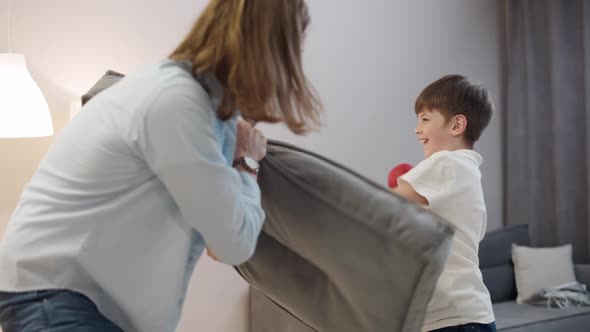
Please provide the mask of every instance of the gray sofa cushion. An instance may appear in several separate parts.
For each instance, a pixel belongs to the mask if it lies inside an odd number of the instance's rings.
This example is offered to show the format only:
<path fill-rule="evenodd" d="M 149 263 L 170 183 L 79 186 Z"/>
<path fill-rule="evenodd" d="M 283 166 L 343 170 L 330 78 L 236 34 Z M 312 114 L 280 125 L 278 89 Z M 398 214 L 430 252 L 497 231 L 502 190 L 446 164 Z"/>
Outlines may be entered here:
<path fill-rule="evenodd" d="M 528 225 L 517 225 L 507 227 L 487 233 L 479 248 L 479 261 L 484 283 L 488 289 L 493 303 L 512 300 L 515 300 L 517 296 L 514 272 L 514 266 L 512 260 L 512 243 L 528 246 L 529 244 Z"/>
<path fill-rule="evenodd" d="M 574 331 L 590 331 L 590 307 L 580 308 L 572 308 L 565 310 L 552 308 L 550 309 L 542 306 L 522 305 L 510 300 L 510 302 L 495 303 L 493 307 L 495 315 L 498 331 L 515 332 L 548 332 L 561 331 L 565 332 Z"/>
<path fill-rule="evenodd" d="M 124 75 L 115 71 L 107 70 L 105 74 L 101 77 L 89 91 L 82 96 L 81 101 L 82 99 L 82 106 L 98 93 L 114 84 L 120 80 Z"/>
<path fill-rule="evenodd" d="M 332 332 L 361 331 L 381 332 L 404 331 L 419 331 L 422 325 L 425 309 L 448 253 L 452 230 L 440 217 L 402 199 L 383 187 L 325 158 L 283 143 L 269 141 L 268 154 L 261 164 L 259 179 L 262 192 L 262 201 L 267 217 L 255 254 L 249 262 L 237 268 L 243 277 L 263 294 L 312 331 Z M 284 331 L 288 326 L 277 327 L 274 331 Z"/>
<path fill-rule="evenodd" d="M 250 315 L 249 319 L 250 323 L 249 331 L 254 332 L 314 332 L 314 330 L 296 318 L 283 308 L 277 305 L 262 293 L 250 286 Z"/>

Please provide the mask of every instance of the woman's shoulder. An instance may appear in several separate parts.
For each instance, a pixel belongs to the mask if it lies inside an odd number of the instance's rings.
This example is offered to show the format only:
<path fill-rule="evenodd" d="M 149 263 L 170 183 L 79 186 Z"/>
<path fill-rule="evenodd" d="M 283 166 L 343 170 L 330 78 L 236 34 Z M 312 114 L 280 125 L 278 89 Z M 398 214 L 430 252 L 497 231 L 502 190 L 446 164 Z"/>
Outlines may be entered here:
<path fill-rule="evenodd" d="M 161 103 L 163 100 L 167 103 L 172 103 L 183 108 L 211 108 L 211 99 L 204 87 L 193 77 L 190 70 L 184 64 L 169 60 L 165 60 L 158 63 L 145 66 L 127 76 L 126 78 L 130 84 L 139 88 L 135 89 L 138 93 L 137 97 L 141 97 L 147 104 Z"/>
<path fill-rule="evenodd" d="M 148 65 L 128 75 L 120 84 L 128 84 L 130 89 L 126 89 L 125 94 L 129 104 L 133 104 L 134 114 L 133 124 L 140 128 L 148 122 L 154 124 L 159 123 L 175 126 L 198 127 L 211 125 L 216 126 L 216 120 L 215 111 L 212 106 L 210 97 L 203 86 L 194 78 L 189 70 L 181 64 L 170 60 L 166 60 L 159 63 Z"/>
<path fill-rule="evenodd" d="M 161 89 L 178 88 L 181 92 L 183 86 L 193 91 L 193 93 L 202 93 L 206 95 L 206 92 L 204 88 L 192 75 L 190 69 L 186 67 L 183 63 L 179 63 L 171 60 L 165 60 L 156 64 L 151 67 L 152 71 L 151 74 L 153 77 L 153 82 L 157 84 Z"/>
<path fill-rule="evenodd" d="M 185 64 L 169 60 L 164 60 L 159 62 L 141 66 L 131 72 L 120 81 L 123 85 L 134 86 L 155 95 L 158 90 L 164 90 L 173 87 L 180 87 L 184 86 L 192 90 L 197 93 L 205 93 L 204 89 L 192 75 L 190 69 Z M 178 91 L 182 91 L 181 87 Z"/>

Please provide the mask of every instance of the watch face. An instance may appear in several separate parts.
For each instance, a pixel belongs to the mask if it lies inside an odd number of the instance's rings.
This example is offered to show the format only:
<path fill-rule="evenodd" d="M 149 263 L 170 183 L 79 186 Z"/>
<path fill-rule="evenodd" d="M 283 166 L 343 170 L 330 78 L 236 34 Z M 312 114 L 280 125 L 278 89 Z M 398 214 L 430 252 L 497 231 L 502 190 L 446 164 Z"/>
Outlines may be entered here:
<path fill-rule="evenodd" d="M 249 168 L 253 170 L 258 170 L 259 168 L 259 163 L 255 160 L 252 158 L 248 157 L 244 157 L 244 161 Z"/>

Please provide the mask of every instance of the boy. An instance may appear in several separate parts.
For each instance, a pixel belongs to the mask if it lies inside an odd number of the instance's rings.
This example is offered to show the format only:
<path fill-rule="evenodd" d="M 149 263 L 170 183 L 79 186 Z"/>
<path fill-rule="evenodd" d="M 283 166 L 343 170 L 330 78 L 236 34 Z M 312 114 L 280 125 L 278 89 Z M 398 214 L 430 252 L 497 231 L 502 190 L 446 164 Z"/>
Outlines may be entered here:
<path fill-rule="evenodd" d="M 393 191 L 411 201 L 424 206 L 449 221 L 456 229 L 447 263 L 437 282 L 434 293 L 428 306 L 422 331 L 454 332 L 459 331 L 496 331 L 490 295 L 483 282 L 478 260 L 478 247 L 485 234 L 487 218 L 481 182 L 481 175 L 479 167 L 484 159 L 472 148 L 489 122 L 493 111 L 493 105 L 485 89 L 468 81 L 465 77 L 457 75 L 448 75 L 434 82 L 424 89 L 416 101 L 415 109 L 418 119 L 416 134 L 423 147 L 426 159 L 397 179 L 397 186 Z"/>

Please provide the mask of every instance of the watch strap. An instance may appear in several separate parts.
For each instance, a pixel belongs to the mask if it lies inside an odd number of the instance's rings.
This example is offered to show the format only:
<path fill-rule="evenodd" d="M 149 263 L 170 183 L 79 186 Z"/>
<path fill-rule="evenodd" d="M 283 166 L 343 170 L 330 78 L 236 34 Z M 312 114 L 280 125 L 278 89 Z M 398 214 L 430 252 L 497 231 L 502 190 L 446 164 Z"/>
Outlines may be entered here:
<path fill-rule="evenodd" d="M 240 166 L 246 171 L 252 174 L 257 175 L 259 170 L 254 168 L 250 167 L 246 161 L 246 157 L 244 156 L 238 158 L 233 161 L 232 166 L 234 167 L 239 165 Z"/>

